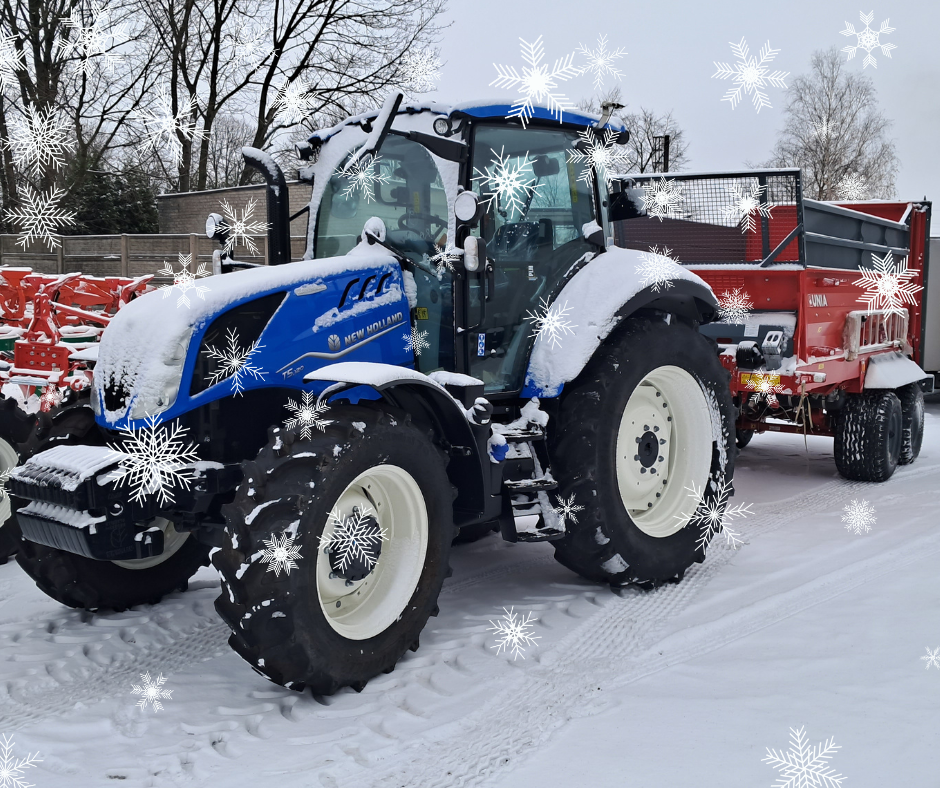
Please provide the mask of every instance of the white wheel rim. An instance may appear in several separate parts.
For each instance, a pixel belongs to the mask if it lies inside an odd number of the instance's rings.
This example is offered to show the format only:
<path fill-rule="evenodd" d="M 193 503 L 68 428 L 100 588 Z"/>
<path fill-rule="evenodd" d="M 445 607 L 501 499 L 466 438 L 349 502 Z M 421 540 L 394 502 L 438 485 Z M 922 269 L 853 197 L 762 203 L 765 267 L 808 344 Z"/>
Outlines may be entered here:
<path fill-rule="evenodd" d="M 621 500 L 631 519 L 644 534 L 660 538 L 671 536 L 685 527 L 689 520 L 682 512 L 692 514 L 696 503 L 690 496 L 692 484 L 700 491 L 708 480 L 712 457 L 711 413 L 706 396 L 697 380 L 685 370 L 675 366 L 664 366 L 655 369 L 643 378 L 626 404 L 618 430 L 616 469 Z"/>
<path fill-rule="evenodd" d="M 117 560 L 111 562 L 121 567 L 133 570 L 147 569 L 165 562 L 179 550 L 190 535 L 189 531 L 178 532 L 167 518 L 158 517 L 147 527 L 157 527 L 164 531 L 164 551 L 159 555 L 141 559 Z"/>
<path fill-rule="evenodd" d="M 424 567 L 428 541 L 428 516 L 423 494 L 414 478 L 402 468 L 390 465 L 373 467 L 356 477 L 338 498 L 331 512 L 344 517 L 351 515 L 354 506 L 363 511 L 370 508 L 384 533 L 380 553 L 370 573 L 360 581 L 347 580 L 334 574 L 330 563 L 329 548 L 336 522 L 333 517 L 328 517 L 317 552 L 316 591 L 321 608 L 328 623 L 337 633 L 350 640 L 362 640 L 378 635 L 400 618 L 416 589 Z"/>
<path fill-rule="evenodd" d="M 5 474 L 14 468 L 19 462 L 18 454 L 10 443 L 4 439 L 0 438 L 0 474 Z M 9 519 L 12 513 L 9 495 L 4 486 L 0 500 L 0 526 L 6 523 Z"/>

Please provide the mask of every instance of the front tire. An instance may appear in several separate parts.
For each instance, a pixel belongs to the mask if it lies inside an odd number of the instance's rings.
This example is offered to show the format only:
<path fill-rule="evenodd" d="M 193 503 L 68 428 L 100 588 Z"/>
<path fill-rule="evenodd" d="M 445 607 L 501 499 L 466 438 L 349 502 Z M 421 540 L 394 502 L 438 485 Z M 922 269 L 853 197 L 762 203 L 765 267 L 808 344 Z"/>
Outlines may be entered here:
<path fill-rule="evenodd" d="M 255 670 L 276 683 L 300 691 L 309 685 L 316 694 L 332 694 L 345 685 L 360 691 L 375 674 L 391 672 L 407 649 L 417 650 L 419 635 L 430 616 L 437 614 L 437 598 L 449 570 L 448 559 L 454 532 L 452 506 L 454 491 L 446 472 L 447 457 L 424 430 L 411 423 L 409 417 L 359 405 L 331 408 L 332 424 L 305 440 L 273 427 L 268 444 L 246 468 L 246 475 L 232 503 L 222 508 L 227 521 L 225 546 L 212 557 L 222 577 L 222 592 L 215 607 L 233 631 L 229 643 Z M 372 561 L 342 564 L 343 540 L 337 527 L 360 515 L 374 534 L 382 530 L 386 537 L 367 544 Z M 260 559 L 278 539 L 287 540 L 300 555 L 279 567 Z"/>
<path fill-rule="evenodd" d="M 615 585 L 636 584 L 649 588 L 681 577 L 690 564 L 704 560 L 703 532 L 695 518 L 696 502 L 688 493 L 693 484 L 707 503 L 715 501 L 722 485 L 730 485 L 735 457 L 734 434 L 735 415 L 726 372 L 719 362 L 714 344 L 686 324 L 632 318 L 600 348 L 576 381 L 563 394 L 556 418 L 549 422 L 553 474 L 560 483 L 560 497 L 574 496 L 587 510 L 567 526 L 567 535 L 554 543 L 556 560 L 586 578 Z"/>

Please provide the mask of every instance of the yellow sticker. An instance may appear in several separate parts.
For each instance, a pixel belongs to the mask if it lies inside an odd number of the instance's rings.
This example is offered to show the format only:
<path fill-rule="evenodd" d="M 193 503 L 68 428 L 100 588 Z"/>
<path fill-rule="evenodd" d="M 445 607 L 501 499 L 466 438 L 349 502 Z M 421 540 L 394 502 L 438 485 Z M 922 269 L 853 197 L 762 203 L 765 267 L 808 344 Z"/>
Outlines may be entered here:
<path fill-rule="evenodd" d="M 771 386 L 776 386 L 780 385 L 780 375 L 776 374 L 758 373 L 753 373 L 748 372 L 744 373 L 740 373 L 740 382 L 745 385 L 750 384 L 759 385 L 765 382 Z"/>
<path fill-rule="evenodd" d="M 428 309 L 419 307 L 416 310 L 416 319 L 421 320 L 428 320 Z"/>

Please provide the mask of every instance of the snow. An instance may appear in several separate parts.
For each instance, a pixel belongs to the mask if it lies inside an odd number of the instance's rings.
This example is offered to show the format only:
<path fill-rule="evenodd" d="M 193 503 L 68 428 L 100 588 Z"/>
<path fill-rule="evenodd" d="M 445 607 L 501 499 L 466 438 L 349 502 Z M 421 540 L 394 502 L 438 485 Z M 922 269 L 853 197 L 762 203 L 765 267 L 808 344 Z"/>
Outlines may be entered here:
<path fill-rule="evenodd" d="M 343 362 L 324 366 L 305 375 L 304 382 L 319 381 L 332 381 L 353 383 L 371 386 L 376 388 L 388 385 L 399 380 L 421 381 L 439 387 L 431 378 L 419 372 L 408 368 L 372 362 Z"/>
<path fill-rule="evenodd" d="M 32 457 L 23 465 L 17 467 L 10 472 L 11 478 L 18 478 L 24 481 L 42 484 L 44 476 L 51 476 L 62 490 L 73 491 L 86 479 L 92 477 L 99 471 L 118 462 L 122 456 L 106 446 L 60 446 L 51 448 Z"/>
<path fill-rule="evenodd" d="M 879 353 L 871 357 L 868 362 L 864 385 L 865 389 L 892 389 L 930 377 L 922 368 L 909 358 L 897 351 L 884 353 Z"/>
<path fill-rule="evenodd" d="M 104 515 L 96 517 L 84 511 L 79 511 L 51 503 L 33 500 L 20 510 L 23 514 L 31 514 L 77 528 L 91 527 L 93 534 L 95 524 L 102 522 L 106 519 Z"/>

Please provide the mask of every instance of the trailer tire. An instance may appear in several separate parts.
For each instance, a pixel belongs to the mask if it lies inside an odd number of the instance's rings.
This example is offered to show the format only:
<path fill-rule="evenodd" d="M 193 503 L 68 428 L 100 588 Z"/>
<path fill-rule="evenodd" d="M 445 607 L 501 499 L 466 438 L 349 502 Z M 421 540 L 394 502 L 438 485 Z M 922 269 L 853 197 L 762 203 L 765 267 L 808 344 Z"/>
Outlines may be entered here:
<path fill-rule="evenodd" d="M 736 429 L 736 445 L 739 450 L 745 448 L 751 441 L 754 435 L 754 430 L 746 430 Z"/>
<path fill-rule="evenodd" d="M 849 394 L 836 419 L 834 442 L 834 457 L 838 471 L 844 478 L 857 481 L 882 482 L 890 478 L 898 466 L 903 443 L 902 437 L 903 423 L 901 402 L 894 391 L 876 389 L 857 394 Z"/>
<path fill-rule="evenodd" d="M 304 439 L 278 428 L 269 429 L 269 442 L 245 468 L 245 477 L 232 502 L 222 508 L 227 522 L 224 546 L 212 556 L 223 582 L 215 607 L 232 631 L 228 644 L 259 673 L 278 685 L 300 691 L 309 686 L 315 694 L 328 695 L 347 685 L 359 691 L 377 674 L 390 672 L 408 649 L 418 650 L 419 636 L 430 616 L 438 615 L 437 599 L 449 568 L 449 554 L 454 536 L 453 503 L 456 493 L 446 474 L 447 455 L 432 439 L 430 431 L 414 424 L 408 415 L 360 405 L 331 407 L 332 424 Z M 356 505 L 361 513 L 370 507 L 376 526 L 384 530 L 388 539 L 376 542 L 382 550 L 356 569 L 334 563 L 340 554 L 328 546 L 336 532 L 332 513 L 339 511 L 345 523 Z M 264 551 L 272 552 L 274 540 L 291 538 L 298 554 L 293 564 L 262 561 Z"/>
<path fill-rule="evenodd" d="M 697 506 L 688 489 L 693 483 L 704 497 L 704 503 L 723 511 L 728 499 L 719 493 L 719 486 L 731 483 L 736 453 L 734 442 L 735 411 L 729 388 L 729 373 L 721 366 L 713 342 L 685 323 L 629 319 L 600 347 L 577 380 L 565 388 L 556 413 L 549 422 L 549 451 L 560 498 L 575 496 L 574 503 L 586 509 L 566 524 L 567 535 L 553 543 L 556 560 L 585 578 L 618 586 L 635 584 L 648 589 L 681 578 L 692 562 L 703 562 L 709 534 L 694 515 Z M 656 479 L 648 493 L 642 486 Z"/>
<path fill-rule="evenodd" d="M 916 382 L 897 389 L 897 394 L 901 404 L 902 416 L 902 444 L 899 456 L 899 464 L 904 465 L 912 463 L 919 455 L 923 441 L 924 425 L 924 393 Z"/>

